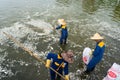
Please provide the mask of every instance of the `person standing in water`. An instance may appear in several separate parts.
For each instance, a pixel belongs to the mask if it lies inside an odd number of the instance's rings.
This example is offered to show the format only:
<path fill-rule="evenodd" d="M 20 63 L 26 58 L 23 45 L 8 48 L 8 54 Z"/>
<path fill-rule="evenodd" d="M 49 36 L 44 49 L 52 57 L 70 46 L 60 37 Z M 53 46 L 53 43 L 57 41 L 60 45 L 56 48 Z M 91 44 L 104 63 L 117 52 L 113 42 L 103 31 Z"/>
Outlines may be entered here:
<path fill-rule="evenodd" d="M 96 42 L 96 46 L 92 54 L 92 58 L 88 64 L 87 63 L 87 68 L 85 72 L 86 73 L 88 73 L 94 70 L 95 66 L 102 60 L 105 49 L 105 43 L 103 41 L 104 38 L 98 33 L 95 33 L 94 36 L 93 35 L 90 39 L 94 40 Z"/>
<path fill-rule="evenodd" d="M 64 71 L 65 79 L 65 80 L 69 80 L 69 77 L 68 72 L 69 74 L 68 65 L 69 63 L 73 63 L 74 59 L 73 61 L 73 57 L 74 55 L 72 50 L 69 50 L 66 52 L 63 51 L 63 52 L 59 54 L 51 53 L 52 52 L 48 53 L 46 63 L 45 67 L 46 65 L 47 68 L 51 67 L 55 70 L 60 74 L 61 74 L 62 76 Z M 61 80 L 61 77 L 54 72 L 55 71 L 50 70 L 50 72 L 51 80 Z"/>
<path fill-rule="evenodd" d="M 58 29 L 56 30 L 61 29 L 61 35 L 60 40 L 60 44 L 66 44 L 68 35 L 68 31 L 66 25 L 66 23 L 64 19 L 58 19 L 58 23 L 59 25 L 55 28 Z"/>

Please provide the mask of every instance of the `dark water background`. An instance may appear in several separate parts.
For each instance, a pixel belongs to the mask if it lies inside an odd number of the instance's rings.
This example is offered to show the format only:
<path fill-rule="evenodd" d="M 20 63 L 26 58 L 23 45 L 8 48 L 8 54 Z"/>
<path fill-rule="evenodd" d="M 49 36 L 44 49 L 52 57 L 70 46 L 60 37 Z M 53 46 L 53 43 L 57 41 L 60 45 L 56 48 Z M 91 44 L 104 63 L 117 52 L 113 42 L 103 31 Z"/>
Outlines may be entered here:
<path fill-rule="evenodd" d="M 43 64 L 32 57 L 26 52 L 20 48 L 10 40 L 2 33 L 6 32 L 12 35 L 18 40 L 24 44 L 27 47 L 38 54 L 42 59 L 44 59 L 48 52 L 53 51 L 51 52 L 59 53 L 60 51 L 60 46 L 58 42 L 60 33 L 59 31 L 52 31 L 52 28 L 56 26 L 57 25 L 57 21 L 59 18 L 63 18 L 66 20 L 69 33 L 68 41 L 66 46 L 62 46 L 65 50 L 70 49 L 74 50 L 75 54 L 75 60 L 74 64 L 70 64 L 70 68 L 69 66 L 71 80 L 101 80 L 106 76 L 107 70 L 111 67 L 114 62 L 120 64 L 120 58 L 119 60 L 120 54 L 120 4 L 119 0 L 0 0 L 0 80 L 50 80 L 49 75 L 49 70 L 46 69 Z M 105 53 L 103 59 L 96 67 L 95 71 L 88 76 L 86 77 L 80 77 L 79 75 L 75 75 L 77 70 L 79 69 L 83 69 L 82 54 L 81 54 L 84 48 L 87 47 L 94 48 L 95 44 L 96 43 L 88 38 L 98 31 L 103 36 L 105 37 L 106 48 Z"/>

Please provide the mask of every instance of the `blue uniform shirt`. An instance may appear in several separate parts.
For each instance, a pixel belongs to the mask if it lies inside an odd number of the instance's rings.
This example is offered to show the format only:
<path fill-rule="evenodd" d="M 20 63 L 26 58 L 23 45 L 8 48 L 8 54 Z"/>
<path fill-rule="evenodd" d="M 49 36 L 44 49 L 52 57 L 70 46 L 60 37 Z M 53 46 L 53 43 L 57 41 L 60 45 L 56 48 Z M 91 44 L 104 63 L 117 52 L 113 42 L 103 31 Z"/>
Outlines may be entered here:
<path fill-rule="evenodd" d="M 68 31 L 66 26 L 60 25 L 55 29 L 62 29 L 61 32 L 60 42 L 62 45 L 62 43 L 66 44 L 67 39 L 68 35 Z"/>
<path fill-rule="evenodd" d="M 105 49 L 105 45 L 103 41 L 102 41 L 98 43 L 97 42 L 96 46 L 95 50 L 94 50 L 92 59 L 90 61 L 87 66 L 87 70 L 90 71 L 96 66 L 96 64 L 100 62 L 103 56 Z"/>
<path fill-rule="evenodd" d="M 63 70 L 64 71 L 64 75 L 68 75 L 68 62 L 65 61 L 59 54 L 49 53 L 48 52 L 47 59 L 51 60 L 52 59 L 51 67 L 56 70 L 58 69 L 60 65 L 62 65 L 58 71 L 58 72 L 62 72 L 59 70 Z"/>

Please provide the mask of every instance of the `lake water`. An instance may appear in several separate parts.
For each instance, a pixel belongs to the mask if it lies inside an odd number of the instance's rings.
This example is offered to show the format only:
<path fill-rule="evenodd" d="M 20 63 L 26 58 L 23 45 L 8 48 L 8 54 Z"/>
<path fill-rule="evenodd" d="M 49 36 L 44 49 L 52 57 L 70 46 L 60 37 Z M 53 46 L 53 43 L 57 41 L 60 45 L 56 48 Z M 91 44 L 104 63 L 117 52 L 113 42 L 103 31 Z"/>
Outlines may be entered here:
<path fill-rule="evenodd" d="M 43 60 L 45 59 L 48 52 L 50 52 L 59 53 L 61 47 L 66 50 L 70 49 L 74 50 L 75 54 L 75 62 L 69 66 L 70 76 L 71 80 L 101 80 L 106 76 L 107 70 L 111 67 L 114 62 L 120 64 L 120 58 L 119 60 L 120 54 L 120 4 L 119 0 L 0 0 L 0 80 L 50 80 L 49 70 L 45 68 L 44 64 L 43 64 L 32 57 L 26 52 L 19 47 L 12 41 L 6 37 L 3 33 L 3 32 L 7 32 L 7 33 L 12 35 L 13 36 L 22 43 L 28 48 L 34 52 L 36 52 Z M 82 52 L 85 47 L 89 47 L 94 49 L 95 45 L 94 41 L 90 40 L 90 37 L 97 32 L 98 32 L 103 36 L 105 37 L 106 48 L 104 56 L 102 60 L 96 67 L 94 71 L 90 75 L 81 77 L 78 75 L 76 75 L 76 71 L 79 69 L 83 70 Z M 67 45 L 63 46 L 59 46 L 59 41 L 60 31 L 52 31 L 53 27 L 57 26 L 57 21 L 59 18 L 63 18 L 66 20 L 69 33 L 69 35 Z"/>

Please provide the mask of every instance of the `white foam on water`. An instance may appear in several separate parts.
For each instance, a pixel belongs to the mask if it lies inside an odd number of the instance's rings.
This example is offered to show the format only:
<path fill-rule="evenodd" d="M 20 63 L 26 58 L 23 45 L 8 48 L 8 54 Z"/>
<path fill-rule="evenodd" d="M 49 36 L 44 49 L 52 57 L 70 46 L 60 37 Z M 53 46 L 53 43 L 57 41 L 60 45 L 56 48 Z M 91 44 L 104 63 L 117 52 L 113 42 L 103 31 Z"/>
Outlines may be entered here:
<path fill-rule="evenodd" d="M 0 80 L 5 77 L 7 76 L 11 76 L 14 75 L 12 71 L 11 70 L 6 68 L 7 67 L 2 67 L 1 63 L 2 65 L 3 61 L 5 61 L 5 57 L 9 54 L 5 52 L 5 54 L 4 55 L 0 55 L 0 76 Z M 6 64 L 6 66 L 7 66 L 7 65 Z"/>
<path fill-rule="evenodd" d="M 1 33 L 0 38 L 0 44 L 2 45 L 9 40 L 5 35 L 5 34 L 2 33 L 5 32 L 11 35 L 19 41 L 21 41 L 20 38 L 23 38 L 29 34 L 31 36 L 27 38 L 30 40 L 33 39 L 34 36 L 34 40 L 40 40 L 38 39 L 40 38 L 35 35 L 40 35 L 40 36 L 44 34 L 44 33 L 38 33 L 33 31 L 33 30 L 22 23 L 18 22 L 17 22 L 15 23 L 10 27 L 7 27 L 0 29 L 0 35 Z M 40 26 L 41 27 L 43 26 L 41 25 L 46 25 L 42 27 L 44 27 L 43 29 L 45 29 L 45 33 L 47 33 L 51 32 L 48 30 L 52 30 L 51 29 L 47 27 L 53 27 L 51 25 L 41 21 L 37 20 L 38 21 L 33 20 L 29 22 L 27 22 L 34 25 L 38 27 Z M 33 50 L 34 48 L 34 50 L 37 48 L 33 47 L 35 48 L 31 47 L 34 45 L 31 43 L 26 41 L 24 44 L 24 45 L 29 47 L 29 48 Z"/>
<path fill-rule="evenodd" d="M 46 35 L 51 33 L 53 28 L 51 24 L 45 22 L 40 20 L 34 20 L 32 19 L 29 21 L 25 23 L 33 26 L 34 26 L 43 30 Z"/>
<path fill-rule="evenodd" d="M 38 35 L 43 35 L 40 33 L 34 32 L 31 28 L 27 27 L 23 24 L 19 22 L 17 22 L 13 24 L 14 25 L 10 27 L 6 27 L 2 29 L 0 29 L 0 35 L 1 33 L 0 38 L 0 44 L 2 45 L 6 43 L 8 41 L 9 41 L 8 37 L 4 36 L 6 35 L 2 33 L 5 32 L 6 32 L 6 33 L 11 35 L 16 39 L 19 41 L 21 41 L 20 37 L 21 38 L 22 38 L 26 37 L 29 33 L 30 37 L 29 36 L 27 37 L 29 41 L 30 40 L 33 39 L 34 36 L 34 40 L 39 40 L 39 37 L 35 36 Z M 24 46 L 29 48 L 29 49 L 34 51 L 35 49 L 36 51 L 36 47 L 32 45 L 34 44 L 33 43 L 28 41 L 25 41 Z M 43 24 L 47 25 L 49 26 L 47 27 L 52 26 L 48 24 L 43 22 Z M 17 47 L 16 43 L 15 46 L 16 47 Z M 35 21 L 31 22 L 34 23 L 34 22 Z M 48 33 L 47 30 L 46 33 Z M 37 24 L 36 22 L 35 24 Z"/>
<path fill-rule="evenodd" d="M 73 48 L 77 47 L 81 47 L 79 48 L 83 47 L 79 44 L 76 44 L 76 43 L 70 40 L 67 40 L 71 43 L 70 47 L 75 47 Z"/>
<path fill-rule="evenodd" d="M 49 12 L 48 8 L 46 11 L 39 13 L 40 12 L 36 12 L 33 16 L 44 16 L 49 13 Z"/>
<path fill-rule="evenodd" d="M 18 22 L 17 22 L 15 23 L 14 24 L 14 25 L 10 27 L 6 27 L 2 29 L 0 29 L 0 35 L 1 33 L 0 38 L 1 39 L 0 42 L 1 44 L 5 44 L 3 43 L 8 39 L 5 35 L 5 34 L 2 33 L 5 32 L 13 36 L 19 40 L 19 39 L 24 37 L 25 36 L 29 33 L 30 33 L 34 32 L 30 29 L 25 27 L 25 25 Z"/>
<path fill-rule="evenodd" d="M 48 44 L 47 49 L 51 51 L 51 50 L 55 50 L 54 49 L 50 44 L 49 46 Z"/>
<path fill-rule="evenodd" d="M 5 57 L 9 54 L 5 52 L 5 54 L 4 55 L 0 55 L 0 64 L 1 66 L 1 62 L 2 64 L 4 60 L 5 62 Z"/>
<path fill-rule="evenodd" d="M 12 76 L 15 74 L 10 70 L 6 69 L 8 68 L 2 68 L 0 65 L 0 76 L 1 74 L 0 79 L 1 79 L 7 76 L 11 77 Z"/>
<path fill-rule="evenodd" d="M 36 50 L 36 46 L 33 45 L 33 43 L 27 42 L 25 42 L 24 45 L 24 47 L 28 48 L 29 50 L 34 51 Z"/>
<path fill-rule="evenodd" d="M 99 19 L 95 18 L 93 18 L 97 21 L 98 25 L 97 23 L 96 26 L 99 26 L 99 31 L 104 34 L 110 37 L 119 41 L 120 41 L 120 36 L 117 35 L 120 35 L 120 27 L 117 26 L 119 25 L 114 24 L 104 21 L 100 21 Z"/>
<path fill-rule="evenodd" d="M 109 23 L 105 22 L 101 22 L 100 25 L 104 26 L 104 28 L 100 28 L 101 31 L 103 31 L 103 33 L 113 38 L 114 39 L 116 39 L 120 41 L 120 36 L 117 35 L 120 35 L 120 28 L 115 26 L 116 25 L 110 25 Z"/>
<path fill-rule="evenodd" d="M 70 72 L 69 75 L 70 76 L 70 80 L 80 80 L 78 76 L 76 76 L 76 73 Z"/>
<path fill-rule="evenodd" d="M 52 32 L 52 28 L 53 28 L 51 24 L 50 26 L 50 24 L 40 20 L 32 20 L 25 23 L 32 25 L 33 25 L 34 28 L 38 27 L 36 28 L 41 29 L 45 32 L 44 33 L 42 32 L 39 33 L 34 31 L 30 28 L 25 25 L 25 24 L 18 22 L 14 23 L 11 27 L 5 27 L 1 29 L 0 30 L 0 35 L 1 33 L 0 38 L 0 44 L 3 45 L 6 41 L 7 43 L 8 38 L 2 33 L 5 32 L 12 35 L 13 36 L 17 39 L 19 40 L 21 38 L 25 37 L 28 33 L 32 34 L 36 34 L 42 36 L 43 35 L 47 35 L 51 33 Z"/>

